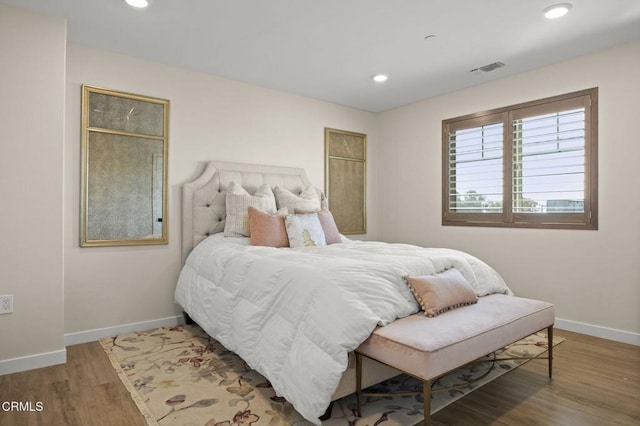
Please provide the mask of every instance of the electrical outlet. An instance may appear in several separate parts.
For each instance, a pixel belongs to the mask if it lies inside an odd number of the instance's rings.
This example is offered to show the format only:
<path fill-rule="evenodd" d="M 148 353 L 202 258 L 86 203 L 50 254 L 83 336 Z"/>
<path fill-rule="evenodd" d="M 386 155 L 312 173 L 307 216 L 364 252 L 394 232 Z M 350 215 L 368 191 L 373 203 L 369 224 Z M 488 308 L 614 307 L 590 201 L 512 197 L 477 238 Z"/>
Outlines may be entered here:
<path fill-rule="evenodd" d="M 5 314 L 12 313 L 13 311 L 13 295 L 0 295 L 0 314 Z"/>

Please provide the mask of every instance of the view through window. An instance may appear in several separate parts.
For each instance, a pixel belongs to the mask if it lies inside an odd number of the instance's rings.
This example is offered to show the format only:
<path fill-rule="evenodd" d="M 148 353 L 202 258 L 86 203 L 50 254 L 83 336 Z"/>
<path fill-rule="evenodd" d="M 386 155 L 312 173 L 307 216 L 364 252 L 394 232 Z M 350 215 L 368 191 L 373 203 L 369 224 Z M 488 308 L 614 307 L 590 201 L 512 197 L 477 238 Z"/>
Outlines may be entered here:
<path fill-rule="evenodd" d="M 448 225 L 508 226 L 521 227 L 551 227 L 597 229 L 597 88 L 443 121 L 443 224 Z"/>

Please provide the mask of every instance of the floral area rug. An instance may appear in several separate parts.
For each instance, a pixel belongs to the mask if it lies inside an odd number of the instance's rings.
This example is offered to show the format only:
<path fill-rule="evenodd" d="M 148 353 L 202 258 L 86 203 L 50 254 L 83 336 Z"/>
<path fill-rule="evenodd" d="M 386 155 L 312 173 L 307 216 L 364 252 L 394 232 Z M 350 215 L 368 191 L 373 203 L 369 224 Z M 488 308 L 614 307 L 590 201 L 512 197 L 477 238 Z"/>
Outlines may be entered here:
<path fill-rule="evenodd" d="M 252 425 L 309 425 L 284 398 L 277 396 L 267 380 L 249 367 L 244 361 L 211 338 L 196 325 L 182 325 L 126 334 L 99 341 L 149 425 L 247 426 Z M 330 419 L 323 422 L 326 426 L 377 425 L 414 425 L 423 419 L 422 394 L 414 396 L 368 397 L 363 399 L 363 417 L 355 417 L 355 396 L 348 396 L 335 402 Z M 451 389 L 433 392 L 432 413 L 436 412 L 475 389 L 526 362 L 522 360 L 477 363 L 455 371 L 437 381 L 432 389 L 455 386 Z M 496 354 L 498 358 L 503 358 L 540 355 L 547 350 L 547 337 L 542 334 L 528 337 L 507 347 Z M 366 390 L 379 392 L 402 391 L 420 391 L 423 383 L 406 375 L 401 375 Z M 555 337 L 554 345 L 565 339 Z"/>

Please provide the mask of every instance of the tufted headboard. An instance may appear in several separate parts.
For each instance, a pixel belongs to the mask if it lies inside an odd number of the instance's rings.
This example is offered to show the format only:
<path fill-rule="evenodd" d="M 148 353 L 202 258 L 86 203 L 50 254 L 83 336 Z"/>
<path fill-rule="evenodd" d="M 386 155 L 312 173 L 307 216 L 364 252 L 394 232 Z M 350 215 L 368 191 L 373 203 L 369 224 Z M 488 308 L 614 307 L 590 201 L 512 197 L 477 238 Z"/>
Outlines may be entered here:
<path fill-rule="evenodd" d="M 296 193 L 311 185 L 304 170 L 299 168 L 213 161 L 208 161 L 201 175 L 192 181 L 183 185 L 182 192 L 182 264 L 195 246 L 209 235 L 224 231 L 226 212 L 226 191 L 230 181 L 236 181 L 251 194 L 255 193 L 258 187 L 266 183 L 273 187 L 280 186 Z M 325 204 L 324 196 L 318 189 L 321 199 Z"/>

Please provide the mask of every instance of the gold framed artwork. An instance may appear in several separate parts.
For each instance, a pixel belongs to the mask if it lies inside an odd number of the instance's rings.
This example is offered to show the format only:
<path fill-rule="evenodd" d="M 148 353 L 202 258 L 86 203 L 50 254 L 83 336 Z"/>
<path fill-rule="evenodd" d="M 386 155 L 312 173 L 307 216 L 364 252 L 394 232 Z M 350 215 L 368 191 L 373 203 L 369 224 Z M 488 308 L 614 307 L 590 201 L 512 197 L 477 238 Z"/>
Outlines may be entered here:
<path fill-rule="evenodd" d="M 366 149 L 367 135 L 348 131 L 325 128 L 325 192 L 327 196 L 330 209 L 333 215 L 339 230 L 343 234 L 365 234 L 367 229 L 366 210 Z"/>
<path fill-rule="evenodd" d="M 81 208 L 81 246 L 147 245 L 168 243 L 167 194 L 168 126 L 169 100 L 162 99 L 82 85 L 81 142 L 82 169 Z"/>

